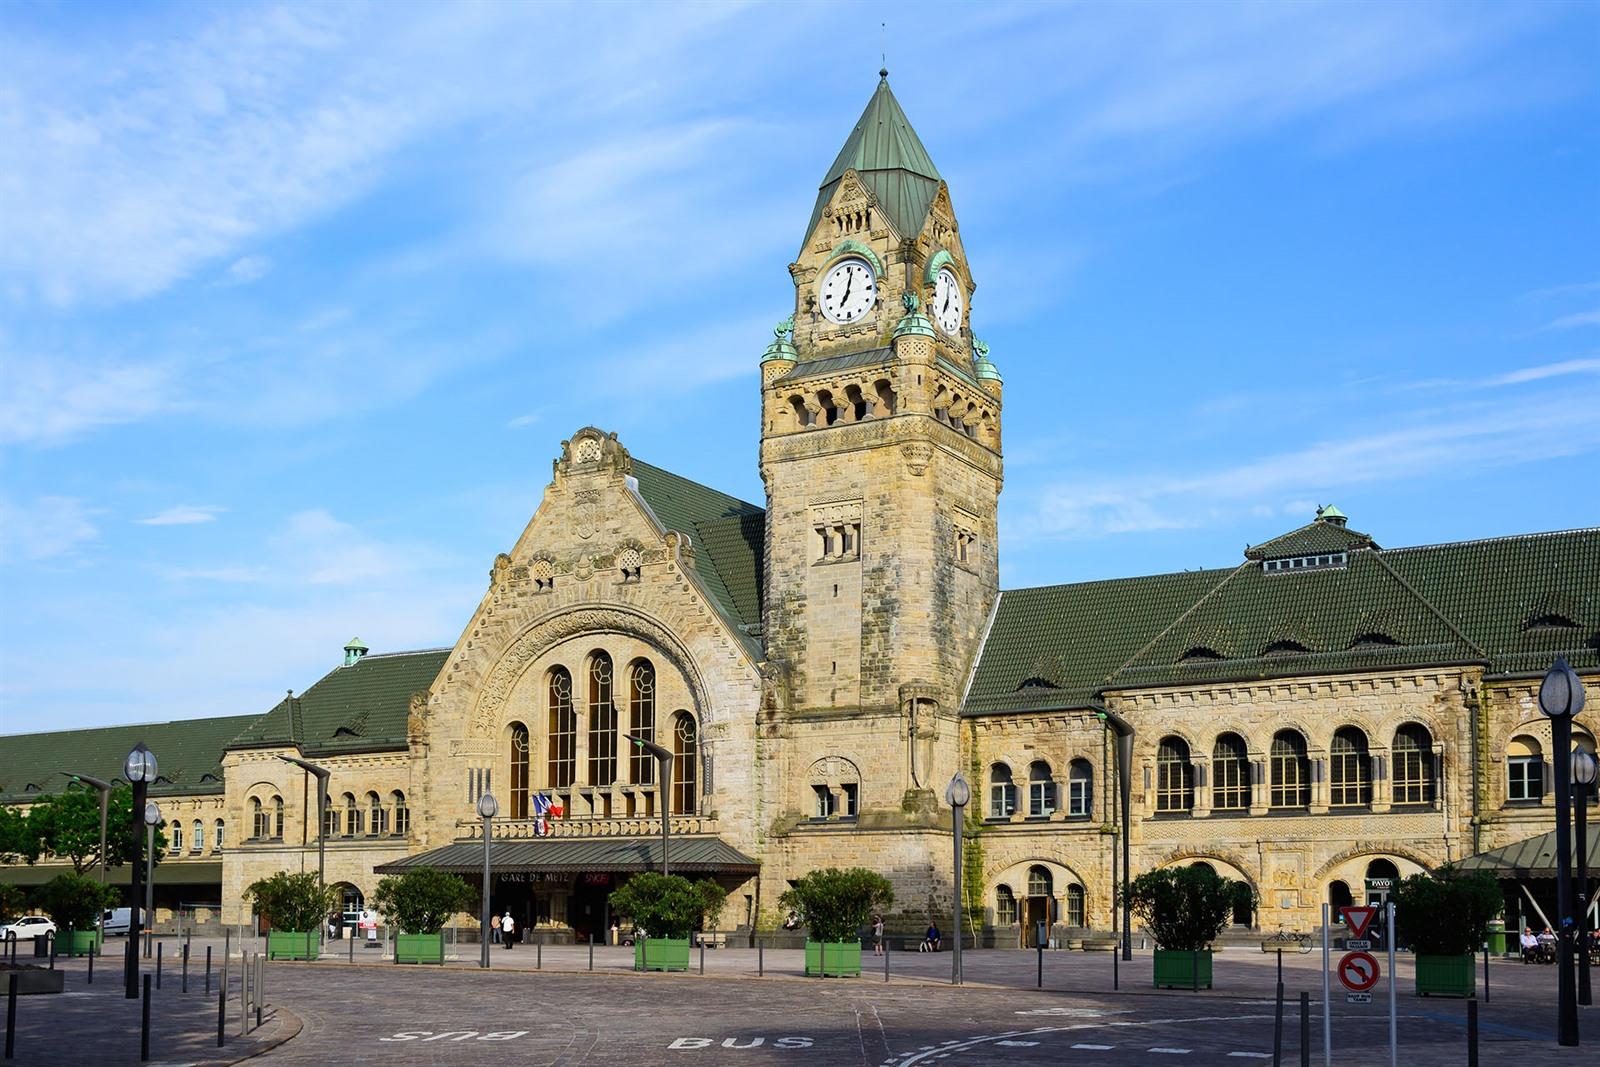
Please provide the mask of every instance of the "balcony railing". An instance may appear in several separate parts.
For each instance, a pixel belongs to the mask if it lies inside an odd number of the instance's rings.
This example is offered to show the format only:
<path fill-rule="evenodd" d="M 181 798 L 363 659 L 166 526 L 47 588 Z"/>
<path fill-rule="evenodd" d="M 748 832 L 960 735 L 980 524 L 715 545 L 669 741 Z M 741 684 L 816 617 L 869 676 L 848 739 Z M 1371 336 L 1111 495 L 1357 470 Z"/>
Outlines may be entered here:
<path fill-rule="evenodd" d="M 661 820 L 657 817 L 595 817 L 597 818 L 547 819 L 545 838 L 658 837 L 661 832 Z M 532 840 L 537 838 L 535 819 L 517 820 L 495 818 L 492 823 L 494 840 Z M 701 816 L 675 815 L 670 819 L 670 832 L 674 835 L 713 834 L 717 832 L 716 819 Z M 459 840 L 482 840 L 482 819 L 461 819 L 456 822 Z"/>

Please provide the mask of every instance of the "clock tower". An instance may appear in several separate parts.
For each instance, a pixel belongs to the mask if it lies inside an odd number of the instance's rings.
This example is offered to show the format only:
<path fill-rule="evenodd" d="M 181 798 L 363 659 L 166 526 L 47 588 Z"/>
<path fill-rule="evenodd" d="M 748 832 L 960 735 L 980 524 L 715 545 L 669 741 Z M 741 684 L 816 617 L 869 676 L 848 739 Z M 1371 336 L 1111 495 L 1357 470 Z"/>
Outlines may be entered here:
<path fill-rule="evenodd" d="M 936 826 L 934 811 L 957 764 L 956 710 L 997 591 L 996 512 L 1001 483 L 1001 378 L 971 328 L 973 280 L 947 186 L 891 90 L 886 73 L 823 179 L 791 273 L 796 304 L 763 358 L 761 471 L 767 499 L 763 633 L 768 665 L 767 736 L 782 739 L 785 809 L 809 821 L 821 814 L 858 815 L 861 829 Z"/>

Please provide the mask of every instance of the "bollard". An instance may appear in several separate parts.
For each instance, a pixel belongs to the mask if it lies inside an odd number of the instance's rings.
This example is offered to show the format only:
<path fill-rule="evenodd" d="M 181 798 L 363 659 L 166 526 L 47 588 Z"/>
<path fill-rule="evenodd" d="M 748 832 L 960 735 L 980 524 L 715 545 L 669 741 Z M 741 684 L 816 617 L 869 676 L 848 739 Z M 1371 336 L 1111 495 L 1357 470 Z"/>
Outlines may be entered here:
<path fill-rule="evenodd" d="M 182 952 L 182 971 L 181 992 L 187 993 L 187 973 L 190 945 L 186 942 L 183 947 Z"/>
<path fill-rule="evenodd" d="M 155 966 L 155 987 L 160 990 L 161 987 L 162 957 L 163 943 L 158 943 L 156 947 Z"/>
<path fill-rule="evenodd" d="M 826 968 L 825 964 L 826 958 L 826 941 L 825 939 L 818 942 L 819 954 L 819 979 L 825 979 L 826 975 Z"/>
<path fill-rule="evenodd" d="M 49 969 L 54 971 L 57 951 L 57 940 L 53 933 L 48 935 L 49 953 Z"/>
<path fill-rule="evenodd" d="M 13 971 L 8 977 L 7 1002 L 7 1025 L 4 1058 L 9 1060 L 14 1058 L 16 1019 L 16 1007 L 19 975 Z"/>
<path fill-rule="evenodd" d="M 542 970 L 542 941 L 536 942 L 536 970 Z"/>
<path fill-rule="evenodd" d="M 1113 986 L 1114 990 L 1119 990 L 1120 984 L 1119 967 L 1120 969 L 1119 959 L 1121 954 L 1119 950 L 1114 950 L 1111 954 L 1113 961 Z"/>
<path fill-rule="evenodd" d="M 1302 991 L 1300 995 L 1300 1061 L 1301 1067 L 1310 1067 L 1310 1041 L 1309 991 Z"/>
<path fill-rule="evenodd" d="M 143 978 L 143 1002 L 141 1008 L 141 1025 L 140 1058 L 141 1062 L 147 1062 L 150 1057 L 150 1033 L 151 977 L 148 973 Z"/>
<path fill-rule="evenodd" d="M 703 976 L 705 972 L 705 943 L 703 935 L 700 940 L 699 965 L 699 973 Z"/>
<path fill-rule="evenodd" d="M 1043 955 L 1043 941 L 1037 942 L 1037 988 L 1042 989 Z"/>
<path fill-rule="evenodd" d="M 87 968 L 87 984 L 93 984 L 94 976 L 94 962 L 95 954 L 92 950 L 88 955 Z"/>
<path fill-rule="evenodd" d="M 1484 1002 L 1490 1001 L 1489 976 L 1489 950 L 1487 944 L 1485 944 L 1484 951 L 1484 966 L 1483 970 L 1484 976 Z"/>
<path fill-rule="evenodd" d="M 890 947 L 886 937 L 883 942 L 884 956 L 884 980 L 887 984 L 890 980 L 890 965 L 889 961 Z"/>
<path fill-rule="evenodd" d="M 591 934 L 588 943 L 588 970 L 592 972 L 594 968 L 594 942 Z"/>
<path fill-rule="evenodd" d="M 224 954 L 223 952 L 224 970 L 226 969 L 226 961 L 230 953 L 231 931 L 231 927 L 225 929 Z"/>
<path fill-rule="evenodd" d="M 353 964 L 354 958 L 354 953 L 355 937 L 351 936 L 348 940 L 349 963 Z"/>
<path fill-rule="evenodd" d="M 1273 1067 L 1281 1067 L 1283 1027 L 1283 1016 L 1284 986 L 1281 980 L 1278 980 L 1276 988 L 1273 1063 Z"/>
<path fill-rule="evenodd" d="M 241 984 L 239 1025 L 241 1037 L 247 1032 L 248 1007 L 249 993 L 249 975 L 250 977 L 248 954 L 242 951 L 240 976 Z"/>
<path fill-rule="evenodd" d="M 218 1008 L 217 1035 L 218 1047 L 223 1047 L 225 1039 L 226 1007 L 228 979 L 227 956 L 224 957 L 220 975 Z"/>
<path fill-rule="evenodd" d="M 255 1025 L 258 1029 L 262 1023 L 262 1017 L 264 993 L 265 959 L 258 954 L 256 960 L 257 972 L 254 985 L 254 995 Z"/>
<path fill-rule="evenodd" d="M 758 942 L 758 977 L 764 976 L 764 945 Z"/>
<path fill-rule="evenodd" d="M 212 953 L 212 947 L 208 945 L 206 949 L 205 978 L 205 993 L 209 996 L 210 988 Z"/>
<path fill-rule="evenodd" d="M 1468 1067 L 1479 1067 L 1478 1019 L 1477 1002 L 1475 998 L 1467 1001 L 1467 1031 L 1468 1053 L 1467 1063 Z"/>

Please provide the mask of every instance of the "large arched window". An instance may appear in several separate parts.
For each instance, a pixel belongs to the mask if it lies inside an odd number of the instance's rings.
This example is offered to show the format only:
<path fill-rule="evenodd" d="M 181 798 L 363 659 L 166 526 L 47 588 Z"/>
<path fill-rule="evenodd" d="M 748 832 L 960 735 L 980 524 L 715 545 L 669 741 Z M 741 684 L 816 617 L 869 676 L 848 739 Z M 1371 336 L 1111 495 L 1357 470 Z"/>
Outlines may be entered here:
<path fill-rule="evenodd" d="M 1434 803 L 1434 784 L 1435 774 L 1432 738 L 1426 728 L 1416 723 L 1402 725 L 1396 732 L 1391 748 L 1393 764 L 1393 803 L 1398 804 L 1412 804 L 1425 805 Z"/>
<path fill-rule="evenodd" d="M 509 818 L 521 820 L 529 817 L 530 767 L 530 739 L 528 727 L 520 722 L 512 722 L 509 727 Z"/>
<path fill-rule="evenodd" d="M 339 836 L 341 814 L 332 797 L 326 797 L 323 801 L 324 806 L 322 820 L 322 837 L 327 838 Z"/>
<path fill-rule="evenodd" d="M 1507 799 L 1514 802 L 1539 801 L 1544 794 L 1544 768 L 1541 745 L 1538 740 L 1526 735 L 1520 735 L 1513 738 L 1507 747 Z"/>
<path fill-rule="evenodd" d="M 369 813 L 368 836 L 381 836 L 387 833 L 388 825 L 388 813 L 384 806 L 380 795 L 375 791 L 369 791 L 366 798 Z"/>
<path fill-rule="evenodd" d="M 1055 784 L 1049 764 L 1044 761 L 1035 761 L 1029 766 L 1029 817 L 1046 817 L 1054 813 L 1057 809 Z"/>
<path fill-rule="evenodd" d="M 1003 763 L 995 763 L 990 768 L 990 804 L 989 817 L 994 818 L 1008 818 L 1016 811 L 1016 789 L 1009 766 Z"/>
<path fill-rule="evenodd" d="M 393 829 L 394 836 L 399 837 L 408 836 L 409 830 L 410 816 L 406 798 L 402 791 L 395 790 L 391 795 L 394 814 Z"/>
<path fill-rule="evenodd" d="M 696 722 L 685 710 L 675 713 L 673 731 L 674 773 L 672 787 L 672 814 L 694 814 L 697 808 L 698 792 L 698 742 Z"/>
<path fill-rule="evenodd" d="M 609 786 L 616 780 L 617 719 L 613 693 L 613 665 L 610 656 L 601 650 L 590 655 L 588 670 L 588 785 Z"/>
<path fill-rule="evenodd" d="M 648 660 L 640 659 L 632 664 L 629 671 L 629 734 L 654 743 L 656 678 L 653 666 Z M 640 784 L 654 783 L 656 759 L 645 748 L 631 745 L 630 764 L 630 781 Z"/>
<path fill-rule="evenodd" d="M 168 854 L 176 855 L 183 853 L 184 835 L 182 820 L 175 820 L 170 824 Z"/>
<path fill-rule="evenodd" d="M 1093 767 L 1086 759 L 1074 759 L 1069 763 L 1068 784 L 1068 815 L 1074 817 L 1087 818 L 1092 814 L 1093 796 Z"/>
<path fill-rule="evenodd" d="M 1065 924 L 1072 927 L 1086 927 L 1085 914 L 1085 891 L 1082 886 L 1074 883 L 1067 886 L 1065 893 Z"/>
<path fill-rule="evenodd" d="M 216 819 L 214 825 L 214 831 L 212 841 L 212 852 L 220 852 L 224 843 L 224 820 Z"/>
<path fill-rule="evenodd" d="M 361 835 L 363 827 L 363 814 L 354 793 L 345 793 L 342 798 L 346 817 L 345 821 L 344 836 L 349 837 Z"/>
<path fill-rule="evenodd" d="M 1167 736 L 1160 741 L 1157 753 L 1156 811 L 1161 812 L 1187 812 L 1193 810 L 1194 771 L 1188 744 L 1177 736 Z"/>
<path fill-rule="evenodd" d="M 1274 735 L 1270 755 L 1270 807 L 1282 809 L 1308 807 L 1310 802 L 1310 769 L 1304 737 L 1292 730 L 1283 730 Z"/>
<path fill-rule="evenodd" d="M 575 776 L 576 738 L 576 716 L 573 701 L 571 674 L 565 667 L 557 666 L 551 670 L 548 680 L 548 778 L 551 788 L 567 788 L 573 784 Z"/>
<path fill-rule="evenodd" d="M 1042 866 L 1036 866 L 1029 867 L 1027 882 L 1029 897 L 1040 898 L 1048 898 L 1052 896 L 1052 878 L 1048 869 Z"/>
<path fill-rule="evenodd" d="M 279 841 L 284 837 L 284 803 L 281 797 L 273 796 L 273 812 L 274 828 L 273 837 Z"/>
<path fill-rule="evenodd" d="M 1338 729 L 1334 734 L 1330 751 L 1330 807 L 1364 807 L 1371 805 L 1372 795 L 1371 764 L 1366 736 L 1361 730 L 1349 726 Z"/>
<path fill-rule="evenodd" d="M 192 824 L 191 851 L 197 853 L 204 853 L 204 839 L 205 835 L 204 824 L 202 820 L 195 819 Z"/>
<path fill-rule="evenodd" d="M 1247 748 L 1243 738 L 1234 733 L 1223 733 L 1214 743 L 1211 768 L 1212 782 L 1212 810 L 1217 811 L 1234 811 L 1248 809 L 1250 802 L 1250 772 Z"/>
<path fill-rule="evenodd" d="M 250 798 L 250 809 L 252 820 L 252 839 L 264 839 L 270 837 L 270 829 L 267 815 L 259 798 Z"/>
<path fill-rule="evenodd" d="M 996 891 L 996 924 L 1002 926 L 1015 925 L 1018 921 L 1018 906 L 1016 898 L 1012 890 L 1007 885 L 999 885 Z"/>

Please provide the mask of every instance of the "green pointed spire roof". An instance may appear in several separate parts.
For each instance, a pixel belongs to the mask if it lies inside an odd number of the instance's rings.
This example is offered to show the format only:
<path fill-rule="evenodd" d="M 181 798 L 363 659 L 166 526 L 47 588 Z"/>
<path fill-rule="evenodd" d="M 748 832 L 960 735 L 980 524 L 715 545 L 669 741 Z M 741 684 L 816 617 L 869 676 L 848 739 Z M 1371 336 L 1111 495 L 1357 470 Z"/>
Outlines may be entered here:
<path fill-rule="evenodd" d="M 918 233 L 942 178 L 890 88 L 886 70 L 881 70 L 879 84 L 822 182 L 805 237 L 808 241 L 846 170 L 854 169 L 877 199 L 879 207 L 903 238 Z"/>

